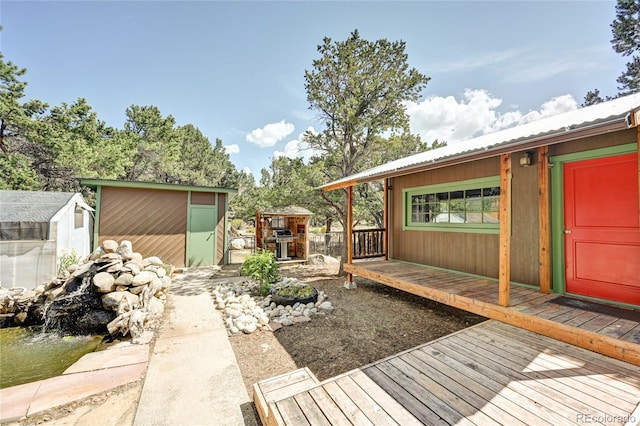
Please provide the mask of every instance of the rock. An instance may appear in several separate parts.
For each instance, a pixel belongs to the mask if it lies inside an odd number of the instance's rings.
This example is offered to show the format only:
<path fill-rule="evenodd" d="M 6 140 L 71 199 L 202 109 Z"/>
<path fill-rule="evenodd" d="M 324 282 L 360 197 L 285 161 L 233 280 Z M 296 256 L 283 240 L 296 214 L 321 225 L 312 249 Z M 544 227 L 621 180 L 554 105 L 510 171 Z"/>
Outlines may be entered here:
<path fill-rule="evenodd" d="M 113 240 L 106 240 L 102 242 L 102 247 L 105 253 L 116 253 L 117 250 L 119 246 L 117 242 Z"/>
<path fill-rule="evenodd" d="M 132 258 L 133 254 L 133 250 L 131 241 L 126 240 L 122 240 L 117 250 L 117 253 L 121 256 L 123 260 L 128 260 Z"/>
<path fill-rule="evenodd" d="M 135 252 L 132 254 L 131 261 L 138 263 L 140 265 L 142 265 L 143 260 L 143 256 L 139 253 L 137 252 Z"/>
<path fill-rule="evenodd" d="M 22 324 L 26 321 L 27 317 L 28 316 L 26 312 L 20 312 L 14 316 L 14 322 L 17 324 Z"/>
<path fill-rule="evenodd" d="M 339 262 L 338 259 L 328 256 L 320 254 L 309 255 L 307 263 L 311 265 L 318 265 L 335 264 Z"/>
<path fill-rule="evenodd" d="M 328 301 L 323 301 L 318 307 L 319 309 L 328 310 L 332 310 L 333 308 L 332 303 Z"/>
<path fill-rule="evenodd" d="M 117 310 L 123 298 L 126 298 L 131 307 L 136 307 L 139 303 L 139 297 L 127 291 L 122 292 L 113 292 L 102 295 L 102 304 L 104 309 L 116 311 Z"/>
<path fill-rule="evenodd" d="M 240 238 L 235 238 L 230 241 L 230 245 L 232 250 L 240 250 L 244 249 L 246 244 L 244 239 Z"/>
<path fill-rule="evenodd" d="M 164 311 L 164 304 L 158 298 L 152 297 L 149 301 L 146 307 L 146 308 L 151 316 L 162 316 L 162 315 Z"/>
<path fill-rule="evenodd" d="M 135 275 L 133 280 L 132 283 L 133 286 L 141 286 L 150 284 L 153 280 L 157 278 L 157 276 L 155 272 L 149 271 L 143 271 L 136 275 Z"/>
<path fill-rule="evenodd" d="M 243 330 L 244 333 L 246 334 L 250 334 L 256 331 L 257 327 L 257 325 L 253 323 L 249 323 L 251 324 L 247 324 L 247 325 Z"/>
<path fill-rule="evenodd" d="M 50 290 L 45 293 L 48 301 L 52 301 L 60 296 L 66 292 L 64 287 L 61 287 L 63 286 Z"/>
<path fill-rule="evenodd" d="M 90 254 L 89 258 L 90 260 L 94 260 L 101 257 L 101 256 L 105 254 L 105 252 L 102 246 L 100 246 Z"/>
<path fill-rule="evenodd" d="M 108 293 L 114 291 L 116 287 L 115 278 L 110 273 L 104 272 L 100 272 L 95 274 L 92 280 L 93 285 L 96 291 L 100 293 Z"/>
<path fill-rule="evenodd" d="M 153 257 L 148 257 L 142 260 L 142 265 L 145 266 L 153 265 L 156 266 L 163 266 L 163 262 L 160 258 L 156 256 L 151 256 Z"/>
<path fill-rule="evenodd" d="M 115 283 L 116 285 L 127 286 L 132 284 L 133 283 L 134 275 L 130 273 L 122 273 L 115 279 Z"/>
<path fill-rule="evenodd" d="M 133 261 L 129 261 L 124 265 L 123 269 L 127 270 L 128 269 L 131 274 L 135 276 L 136 275 L 141 274 L 139 273 L 143 270 L 141 263 Z"/>
<path fill-rule="evenodd" d="M 287 317 L 288 318 L 284 318 L 281 323 L 284 326 L 289 326 L 293 325 L 293 320 L 291 318 Z"/>

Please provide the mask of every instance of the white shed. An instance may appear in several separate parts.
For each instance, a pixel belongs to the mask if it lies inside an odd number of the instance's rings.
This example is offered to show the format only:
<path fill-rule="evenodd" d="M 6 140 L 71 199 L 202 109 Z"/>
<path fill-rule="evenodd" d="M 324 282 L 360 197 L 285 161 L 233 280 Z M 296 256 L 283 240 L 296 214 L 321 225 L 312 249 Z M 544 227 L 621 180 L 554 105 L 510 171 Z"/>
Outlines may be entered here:
<path fill-rule="evenodd" d="M 5 288 L 16 287 L 24 287 L 32 289 L 57 275 L 58 262 L 61 257 L 72 254 L 78 257 L 85 257 L 90 253 L 91 247 L 92 224 L 91 207 L 87 205 L 80 193 L 0 190 L 0 285 Z"/>

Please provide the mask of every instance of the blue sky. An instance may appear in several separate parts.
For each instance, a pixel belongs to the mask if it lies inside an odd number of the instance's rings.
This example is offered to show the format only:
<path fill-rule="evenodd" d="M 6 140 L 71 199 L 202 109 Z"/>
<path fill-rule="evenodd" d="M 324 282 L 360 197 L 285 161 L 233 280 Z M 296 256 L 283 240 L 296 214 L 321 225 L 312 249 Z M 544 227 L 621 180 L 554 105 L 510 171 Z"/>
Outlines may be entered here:
<path fill-rule="evenodd" d="M 598 87 L 603 95 L 617 94 L 616 77 L 625 69 L 625 60 L 612 50 L 610 25 L 615 15 L 615 1 L 528 2 L 342 1 L 223 2 L 115 1 L 0 1 L 0 47 L 6 59 L 27 69 L 27 98 L 38 98 L 54 106 L 83 96 L 107 125 L 122 128 L 129 105 L 156 105 L 164 115 L 174 115 L 178 125 L 194 124 L 213 142 L 220 137 L 237 169 L 251 171 L 257 178 L 275 155 L 308 156 L 309 151 L 300 146 L 300 135 L 309 128 L 321 129 L 315 113 L 308 109 L 304 87 L 304 72 L 318 56 L 316 48 L 326 36 L 343 41 L 356 28 L 364 39 L 405 40 L 409 64 L 431 78 L 419 102 L 408 104 L 412 131 L 421 135 L 424 141 L 442 140 L 457 144 L 473 136 L 578 107 L 587 91 Z"/>

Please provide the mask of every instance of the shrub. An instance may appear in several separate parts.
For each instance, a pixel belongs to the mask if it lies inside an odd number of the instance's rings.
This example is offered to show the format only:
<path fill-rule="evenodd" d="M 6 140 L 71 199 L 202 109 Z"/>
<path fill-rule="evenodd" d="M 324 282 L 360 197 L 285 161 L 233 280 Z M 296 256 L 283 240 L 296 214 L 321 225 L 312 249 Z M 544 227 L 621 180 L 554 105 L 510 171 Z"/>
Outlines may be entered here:
<path fill-rule="evenodd" d="M 81 256 L 78 255 L 75 249 L 71 249 L 70 251 L 63 251 L 62 254 L 58 260 L 58 266 L 57 271 L 59 276 L 71 266 L 75 264 L 80 264 L 83 260 Z"/>
<path fill-rule="evenodd" d="M 236 229 L 241 229 L 244 223 L 242 219 L 236 218 L 231 220 L 231 226 L 235 228 Z"/>
<path fill-rule="evenodd" d="M 271 289 L 271 285 L 276 283 L 279 279 L 279 272 L 274 253 L 267 250 L 259 250 L 247 258 L 243 263 L 240 270 L 242 275 L 251 277 L 260 284 L 260 291 L 263 296 L 268 295 Z"/>

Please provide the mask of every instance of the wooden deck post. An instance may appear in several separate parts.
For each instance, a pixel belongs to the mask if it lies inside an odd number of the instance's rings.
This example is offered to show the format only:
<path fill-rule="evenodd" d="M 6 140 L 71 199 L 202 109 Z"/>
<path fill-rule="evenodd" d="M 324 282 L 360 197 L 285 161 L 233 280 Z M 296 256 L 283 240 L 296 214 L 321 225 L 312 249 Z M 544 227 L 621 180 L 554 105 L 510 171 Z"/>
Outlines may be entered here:
<path fill-rule="evenodd" d="M 551 285 L 550 239 L 550 212 L 549 208 L 550 184 L 548 150 L 548 146 L 543 146 L 538 148 L 538 188 L 539 226 L 538 230 L 539 236 L 539 281 L 540 291 L 546 294 L 550 293 Z"/>
<path fill-rule="evenodd" d="M 353 207 L 353 186 L 349 185 L 347 189 L 347 223 L 345 224 L 347 229 L 347 264 L 351 264 L 353 260 Z M 349 283 L 353 283 L 353 275 L 348 272 L 347 277 Z"/>
<path fill-rule="evenodd" d="M 384 229 L 383 246 L 383 250 L 385 254 L 384 260 L 389 260 L 389 243 L 389 217 L 388 210 L 389 206 L 388 202 L 389 180 L 384 178 L 383 183 L 383 225 Z"/>
<path fill-rule="evenodd" d="M 511 231 L 511 180 L 512 176 L 511 163 L 511 154 L 502 154 L 500 158 L 500 231 L 499 254 L 499 305 L 505 307 L 509 307 L 510 279 L 510 253 Z"/>

